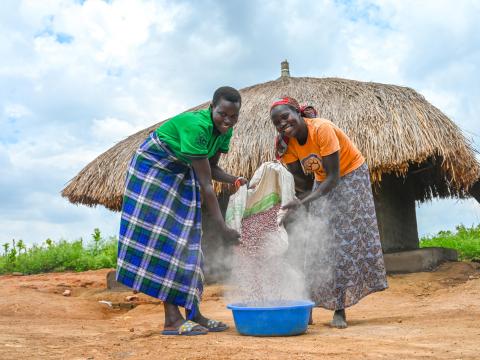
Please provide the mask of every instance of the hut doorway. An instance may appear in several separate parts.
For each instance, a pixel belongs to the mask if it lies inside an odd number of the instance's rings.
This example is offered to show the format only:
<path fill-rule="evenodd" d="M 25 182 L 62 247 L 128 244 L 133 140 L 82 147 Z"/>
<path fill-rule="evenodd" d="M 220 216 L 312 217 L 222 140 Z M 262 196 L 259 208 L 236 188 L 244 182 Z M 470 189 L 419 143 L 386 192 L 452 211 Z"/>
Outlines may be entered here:
<path fill-rule="evenodd" d="M 415 198 L 412 183 L 409 178 L 402 178 L 389 174 L 383 176 L 379 187 L 373 189 L 373 192 L 378 224 L 383 251 L 384 253 L 388 253 L 418 249 L 419 245 L 418 233 L 416 217 Z"/>

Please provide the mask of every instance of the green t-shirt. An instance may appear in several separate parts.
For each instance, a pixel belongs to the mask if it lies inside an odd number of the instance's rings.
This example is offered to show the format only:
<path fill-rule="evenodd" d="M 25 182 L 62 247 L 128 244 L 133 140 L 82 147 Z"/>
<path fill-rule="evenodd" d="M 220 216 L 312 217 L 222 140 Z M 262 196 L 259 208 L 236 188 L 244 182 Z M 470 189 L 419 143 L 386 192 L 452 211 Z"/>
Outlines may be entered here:
<path fill-rule="evenodd" d="M 223 153 L 227 153 L 229 149 L 229 144 L 234 130 L 231 127 L 225 134 L 221 134 L 215 127 L 210 113 L 210 109 L 182 113 L 168 120 L 156 129 L 156 133 L 159 138 L 168 145 L 168 146 L 179 159 L 187 163 L 191 163 L 191 158 L 211 158 L 219 151 Z"/>

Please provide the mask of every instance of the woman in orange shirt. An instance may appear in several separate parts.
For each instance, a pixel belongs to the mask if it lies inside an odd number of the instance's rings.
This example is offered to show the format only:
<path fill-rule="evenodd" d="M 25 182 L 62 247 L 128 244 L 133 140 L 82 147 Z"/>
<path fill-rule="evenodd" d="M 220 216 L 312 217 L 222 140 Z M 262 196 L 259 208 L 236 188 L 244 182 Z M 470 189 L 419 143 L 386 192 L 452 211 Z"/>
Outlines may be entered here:
<path fill-rule="evenodd" d="M 270 113 L 273 124 L 284 140 L 286 146 L 277 153 L 279 158 L 293 174 L 314 174 L 315 180 L 312 191 L 301 199 L 297 199 L 283 207 L 288 210 L 286 218 L 290 217 L 294 211 L 303 205 L 308 207 L 310 219 L 307 225 L 303 224 L 301 228 L 303 232 L 310 232 L 305 238 L 305 275 L 310 296 L 316 305 L 334 311 L 332 326 L 338 328 L 347 328 L 345 309 L 355 304 L 366 295 L 387 288 L 385 270 L 368 169 L 364 157 L 344 132 L 331 122 L 325 119 L 304 117 L 301 108 L 295 99 L 286 97 L 273 102 Z"/>

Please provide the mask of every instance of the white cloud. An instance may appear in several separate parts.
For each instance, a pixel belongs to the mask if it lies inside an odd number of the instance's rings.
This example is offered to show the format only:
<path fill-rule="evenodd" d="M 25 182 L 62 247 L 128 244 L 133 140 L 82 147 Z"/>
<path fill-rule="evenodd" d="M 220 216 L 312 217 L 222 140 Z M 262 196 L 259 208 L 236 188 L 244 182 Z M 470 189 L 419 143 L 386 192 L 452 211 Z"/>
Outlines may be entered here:
<path fill-rule="evenodd" d="M 98 140 L 103 141 L 118 142 L 116 141 L 122 140 L 132 134 L 144 128 L 144 126 L 140 125 L 135 125 L 129 122 L 121 120 L 112 117 L 108 117 L 103 119 L 94 119 L 92 124 L 91 131 L 93 137 Z"/>
<path fill-rule="evenodd" d="M 31 112 L 28 108 L 21 104 L 9 104 L 5 105 L 4 110 L 5 117 L 13 119 L 18 119 L 22 118 L 31 114 Z"/>
<path fill-rule="evenodd" d="M 88 0 L 84 2 L 69 0 L 1 1 L 0 25 L 0 165 L 7 176 L 0 177 L 0 193 L 3 203 L 0 209 L 0 240 L 23 237 L 27 241 L 64 236 L 71 238 L 87 235 L 97 226 L 115 235 L 118 216 L 105 210 L 73 206 L 59 196 L 60 190 L 81 168 L 115 143 L 130 134 L 207 100 L 216 86 L 229 84 L 240 88 L 276 78 L 280 75 L 279 62 L 286 58 L 290 61 L 292 76 L 334 76 L 412 86 L 465 129 L 478 133 L 480 58 L 479 22 L 480 4 L 474 1 L 355 1 L 343 3 L 336 1 L 244 1 L 240 7 L 236 2 L 214 1 L 209 6 L 193 1 Z M 439 216 L 451 202 L 436 201 L 418 208 L 419 233 L 431 232 L 475 217 L 469 215 L 476 209 L 472 202 L 456 202 L 457 210 L 447 221 Z"/>
<path fill-rule="evenodd" d="M 104 237 L 114 236 L 118 236 L 119 223 L 120 221 L 118 213 L 113 213 L 105 209 L 99 208 L 90 208 L 71 205 L 67 207 L 62 205 L 59 209 L 65 208 L 64 212 L 59 212 L 55 218 L 34 218 L 16 217 L 7 218 L 2 221 L 2 226 L 9 230 L 7 232 L 3 232 L 0 241 L 1 245 L 14 239 L 22 239 L 28 244 L 41 244 L 48 238 L 55 240 L 63 239 L 72 240 L 82 238 L 89 241 L 94 228 L 99 227 Z M 67 212 L 68 217 L 65 217 L 65 212 Z"/>

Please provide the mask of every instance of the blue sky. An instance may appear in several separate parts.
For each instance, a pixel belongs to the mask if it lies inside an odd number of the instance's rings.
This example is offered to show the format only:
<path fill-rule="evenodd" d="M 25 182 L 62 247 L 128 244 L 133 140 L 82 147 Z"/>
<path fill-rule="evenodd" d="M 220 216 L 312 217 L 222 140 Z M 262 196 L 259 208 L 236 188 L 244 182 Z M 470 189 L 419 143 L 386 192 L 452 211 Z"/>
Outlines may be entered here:
<path fill-rule="evenodd" d="M 116 143 L 134 132 L 207 100 L 216 87 L 227 84 L 240 88 L 277 78 L 280 74 L 280 61 L 288 58 L 292 76 L 337 77 L 402 85 L 416 89 L 460 126 L 476 148 L 480 150 L 480 22 L 480 1 L 458 1 L 329 1 L 325 0 L 299 1 L 155 1 L 121 0 L 115 1 L 3 0 L 0 4 L 0 166 L 2 173 L 0 180 L 0 242 L 21 238 L 28 243 L 41 242 L 47 238 L 88 238 L 96 226 L 107 235 L 116 235 L 120 216 L 104 209 L 72 205 L 58 195 L 64 185 L 90 161 Z M 425 234 L 451 228 L 460 223 L 468 225 L 480 223 L 480 205 L 474 201 L 442 200 L 421 205 L 417 209 L 419 232 Z"/>

